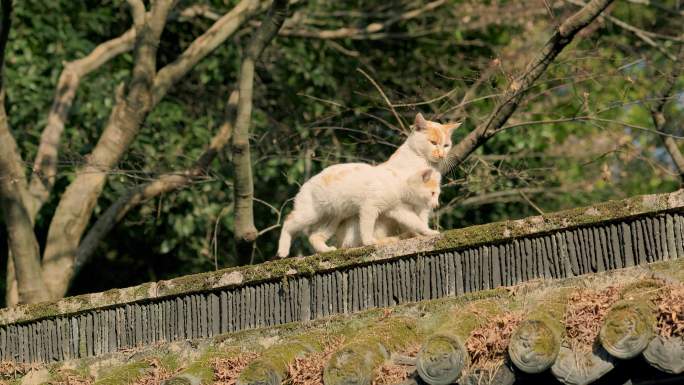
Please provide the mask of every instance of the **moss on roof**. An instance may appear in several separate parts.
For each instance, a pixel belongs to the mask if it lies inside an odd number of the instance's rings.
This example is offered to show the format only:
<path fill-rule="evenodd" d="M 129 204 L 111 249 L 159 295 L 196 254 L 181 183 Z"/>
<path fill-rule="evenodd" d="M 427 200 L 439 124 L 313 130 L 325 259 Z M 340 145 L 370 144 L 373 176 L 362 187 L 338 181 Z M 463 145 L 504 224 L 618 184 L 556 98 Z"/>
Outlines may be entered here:
<path fill-rule="evenodd" d="M 668 211 L 678 211 L 684 209 L 684 189 L 672 193 L 640 196 L 622 200 L 604 202 L 588 207 L 573 209 L 516 220 L 505 221 L 446 231 L 433 237 L 414 238 L 383 246 L 346 249 L 304 257 L 292 258 L 255 265 L 230 268 L 211 272 L 184 276 L 168 280 L 147 283 L 132 287 L 65 298 L 59 301 L 20 306 L 13 308 L 0 310 L 0 325 L 82 312 L 89 310 L 171 296 L 183 293 L 201 292 L 272 280 L 281 280 L 293 275 L 307 275 L 380 260 L 387 260 L 425 252 L 455 249 L 487 243 L 498 242 L 517 237 L 591 224 L 621 220 L 638 215 Z"/>
<path fill-rule="evenodd" d="M 478 292 L 460 296 L 400 305 L 392 308 L 376 309 L 349 315 L 338 315 L 325 319 L 303 323 L 293 323 L 270 328 L 264 328 L 220 335 L 210 339 L 178 342 L 127 350 L 96 357 L 53 364 L 45 366 L 56 380 L 61 377 L 57 374 L 76 369 L 83 372 L 82 376 L 102 384 L 133 384 L 152 368 L 150 362 L 157 360 L 165 362 L 177 372 L 174 378 L 192 375 L 192 380 L 207 384 L 213 374 L 210 363 L 216 357 L 232 357 L 248 352 L 261 353 L 294 342 L 304 340 L 315 334 L 322 341 L 342 335 L 353 336 L 362 331 L 371 330 L 374 325 L 392 325 L 394 320 L 416 319 L 417 327 L 411 331 L 410 336 L 423 338 L 433 332 L 437 331 L 447 315 L 458 316 L 459 312 L 474 309 L 486 313 L 492 303 L 496 303 L 496 313 L 503 309 L 523 309 L 529 312 L 535 309 L 540 302 L 560 291 L 580 287 L 598 290 L 617 285 L 641 289 L 655 276 L 672 283 L 681 283 L 684 272 L 684 258 L 628 268 L 614 271 L 560 280 L 538 280 L 511 287 Z M 401 348 L 405 341 L 396 341 L 393 348 Z M 399 332 L 389 334 L 405 335 Z"/>

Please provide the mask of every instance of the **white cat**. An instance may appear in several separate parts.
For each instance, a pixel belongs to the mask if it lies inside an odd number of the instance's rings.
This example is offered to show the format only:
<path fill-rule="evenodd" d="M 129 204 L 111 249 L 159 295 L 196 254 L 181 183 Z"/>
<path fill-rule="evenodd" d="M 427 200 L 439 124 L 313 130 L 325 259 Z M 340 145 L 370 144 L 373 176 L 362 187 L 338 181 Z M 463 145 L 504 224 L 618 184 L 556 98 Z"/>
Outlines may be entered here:
<path fill-rule="evenodd" d="M 403 226 L 393 218 L 391 213 L 384 213 L 379 216 L 375 224 L 374 231 L 374 236 L 376 240 L 376 244 L 385 244 L 420 235 L 419 233 L 413 232 Z M 363 245 L 360 233 L 359 220 L 359 216 L 355 216 L 346 219 L 340 223 L 335 232 L 336 248 L 345 248 L 358 247 Z M 428 224 L 428 217 L 434 207 L 432 204 L 419 206 L 400 203 L 401 209 L 418 214 L 418 217 L 423 223 Z M 435 172 L 435 179 L 438 180 L 437 175 Z"/>
<path fill-rule="evenodd" d="M 415 118 L 413 131 L 406 140 L 387 161 L 375 167 L 389 170 L 405 177 L 425 168 L 431 168 L 439 176 L 439 164 L 444 161 L 452 145 L 451 135 L 462 123 L 454 122 L 442 124 L 424 119 L 423 115 L 418 113 Z M 338 248 L 357 247 L 362 245 L 359 232 L 359 217 L 351 217 L 341 222 L 335 233 Z M 382 214 L 376 223 L 375 230 L 376 238 L 387 241 L 396 240 L 393 236 L 405 237 L 419 235 L 403 229 L 393 220 Z M 422 218 L 427 226 L 431 210 L 430 208 L 414 206 L 404 208 L 411 209 Z"/>
<path fill-rule="evenodd" d="M 390 169 L 361 163 L 351 163 L 330 166 L 306 182 L 295 197 L 293 210 L 284 221 L 279 241 L 278 256 L 284 259 L 288 254 L 293 236 L 300 232 L 306 233 L 313 248 L 319 253 L 336 249 L 325 244 L 334 233 L 341 221 L 352 216 L 358 217 L 359 231 L 362 245 L 376 244 L 374 229 L 377 218 L 382 214 L 394 220 L 409 231 L 423 235 L 431 235 L 439 233 L 429 228 L 427 222 L 413 211 L 410 207 L 437 207 L 439 194 L 439 174 L 431 169 L 424 169 L 404 177 Z"/>

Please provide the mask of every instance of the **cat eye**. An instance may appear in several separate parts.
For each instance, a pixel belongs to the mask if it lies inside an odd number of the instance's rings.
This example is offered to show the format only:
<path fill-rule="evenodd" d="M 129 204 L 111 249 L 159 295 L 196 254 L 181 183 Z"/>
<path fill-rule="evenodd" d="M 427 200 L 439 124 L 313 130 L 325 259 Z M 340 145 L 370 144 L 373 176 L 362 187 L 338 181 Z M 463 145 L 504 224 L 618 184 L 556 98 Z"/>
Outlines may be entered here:
<path fill-rule="evenodd" d="M 434 145 L 437 145 L 437 142 L 436 141 L 432 141 L 431 139 L 430 143 Z"/>
<path fill-rule="evenodd" d="M 437 194 L 435 192 L 431 192 L 431 195 L 434 196 Z"/>
<path fill-rule="evenodd" d="M 444 144 L 445 149 L 446 148 L 449 147 L 449 144 Z"/>

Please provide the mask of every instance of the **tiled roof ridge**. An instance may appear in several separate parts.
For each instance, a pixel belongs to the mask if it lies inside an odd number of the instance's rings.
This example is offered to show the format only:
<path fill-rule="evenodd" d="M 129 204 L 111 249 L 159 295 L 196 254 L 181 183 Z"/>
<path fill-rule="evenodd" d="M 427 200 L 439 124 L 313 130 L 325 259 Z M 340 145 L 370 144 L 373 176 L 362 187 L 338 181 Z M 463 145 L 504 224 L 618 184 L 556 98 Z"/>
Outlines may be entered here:
<path fill-rule="evenodd" d="M 526 377 L 535 384 L 535 375 L 543 373 L 566 385 L 589 384 L 600 379 L 627 360 L 644 372 L 641 378 L 651 378 L 656 385 L 658 377 L 671 382 L 675 377 L 684 379 L 684 330 L 675 336 L 659 333 L 655 321 L 665 310 L 657 308 L 660 292 L 674 288 L 684 293 L 684 259 L 635 267 L 617 272 L 608 272 L 601 277 L 580 277 L 564 281 L 528 283 L 502 291 L 496 290 L 481 294 L 481 298 L 444 306 L 432 314 L 432 321 L 400 313 L 395 316 L 386 311 L 377 320 L 346 334 L 345 342 L 330 354 L 324 367 L 320 383 L 327 385 L 370 384 L 378 379 L 380 368 L 398 357 L 407 368 L 409 379 L 401 384 L 512 384 L 516 378 Z M 288 369 L 300 357 L 321 352 L 325 346 L 321 343 L 292 354 L 291 345 L 302 346 L 299 337 L 266 348 L 257 359 L 248 364 L 234 379 L 238 385 L 278 384 L 287 379 Z M 566 334 L 566 317 L 575 317 L 569 312 L 576 293 L 587 290 L 603 295 L 607 292 L 618 294 L 604 310 L 597 321 L 600 330 L 589 346 L 576 345 Z M 514 328 L 505 353 L 500 353 L 501 365 L 474 365 L 466 342 L 475 335 L 478 328 L 492 327 L 491 323 L 513 309 L 523 314 L 522 319 Z M 414 360 L 399 353 L 417 343 L 421 346 Z M 318 341 L 322 341 L 321 336 L 312 335 Z"/>
<path fill-rule="evenodd" d="M 105 309 L 113 306 L 171 297 L 176 295 L 230 288 L 267 281 L 277 281 L 296 276 L 336 270 L 379 261 L 387 261 L 421 253 L 460 249 L 486 243 L 490 244 L 532 235 L 543 234 L 565 229 L 623 220 L 639 216 L 684 210 L 684 189 L 670 193 L 646 195 L 599 203 L 594 205 L 515 220 L 510 220 L 445 231 L 438 236 L 408 239 L 394 244 L 342 250 L 332 252 L 268 262 L 257 265 L 236 267 L 143 284 L 131 287 L 64 298 L 57 301 L 0 309 L 0 326 L 18 322 L 23 322 L 82 312 L 95 309 Z"/>
<path fill-rule="evenodd" d="M 139 384 L 142 378 L 170 360 L 176 362 L 171 375 L 161 384 L 209 384 L 215 382 L 219 367 L 215 360 L 220 358 L 232 365 L 239 361 L 245 362 L 229 371 L 222 380 L 239 385 L 278 385 L 287 380 L 294 368 L 313 356 L 320 358 L 332 336 L 343 337 L 342 344 L 334 346 L 325 357 L 321 375 L 309 373 L 307 385 L 380 384 L 391 385 L 399 382 L 379 381 L 382 368 L 400 359 L 408 377 L 402 384 L 512 384 L 517 378 L 532 383 L 548 383 L 552 380 L 568 385 L 590 384 L 608 376 L 648 379 L 658 385 L 658 378 L 673 384 L 675 379 L 684 379 L 684 336 L 669 337 L 656 332 L 655 321 L 665 310 L 654 307 L 661 300 L 658 293 L 670 288 L 684 289 L 684 258 L 559 280 L 539 280 L 456 297 L 400 305 L 392 308 L 376 309 L 352 315 L 341 315 L 329 319 L 223 335 L 190 343 L 202 350 L 190 358 L 178 348 L 150 347 L 143 351 L 118 352 L 98 358 L 82 359 L 50 367 L 49 374 L 56 383 L 64 368 L 105 367 L 87 372 L 95 375 L 95 384 Z M 575 346 L 565 335 L 565 318 L 574 299 L 573 294 L 584 290 L 600 294 L 606 292 L 617 293 L 601 316 L 599 335 L 594 336 L 592 350 Z M 515 326 L 506 352 L 499 354 L 503 363 L 499 366 L 474 365 L 466 343 L 477 328 L 491 323 L 500 315 L 513 312 L 523 314 L 522 321 Z M 407 348 L 416 344 L 422 346 L 415 359 L 401 355 Z M 546 333 L 540 323 L 559 322 L 562 328 L 549 327 Z M 647 328 L 624 327 L 646 322 Z M 526 360 L 521 364 L 520 357 L 527 348 Z M 440 344 L 430 346 L 437 337 Z M 529 355 L 530 348 L 540 354 Z M 624 314 L 626 308 L 634 311 Z M 526 343 L 520 343 L 521 334 Z M 624 354 L 625 347 L 632 352 Z"/>

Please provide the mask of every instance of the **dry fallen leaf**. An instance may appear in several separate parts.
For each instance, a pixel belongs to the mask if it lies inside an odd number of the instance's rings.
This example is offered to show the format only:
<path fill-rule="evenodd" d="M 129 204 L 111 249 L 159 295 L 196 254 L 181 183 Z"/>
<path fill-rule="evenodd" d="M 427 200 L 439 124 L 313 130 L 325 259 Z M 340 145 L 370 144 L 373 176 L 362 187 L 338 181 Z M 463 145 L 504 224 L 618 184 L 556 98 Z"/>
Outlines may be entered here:
<path fill-rule="evenodd" d="M 323 384 L 323 369 L 332 354 L 337 351 L 344 341 L 344 337 L 335 337 L 326 343 L 323 351 L 309 354 L 303 357 L 297 357 L 293 363 L 288 368 L 288 374 L 289 380 L 286 382 L 291 385 L 319 385 Z"/>
<path fill-rule="evenodd" d="M 598 336 L 603 319 L 610 308 L 618 299 L 620 293 L 619 288 L 612 286 L 600 291 L 586 289 L 580 289 L 570 295 L 564 318 L 566 333 L 566 338 L 572 348 L 582 351 L 590 351 L 594 342 Z"/>
<path fill-rule="evenodd" d="M 214 379 L 215 377 L 214 385 L 233 385 L 235 384 L 240 373 L 248 364 L 258 357 L 258 354 L 251 352 L 245 352 L 236 356 L 228 358 L 217 358 L 212 361 L 212 365 L 214 372 Z"/>

